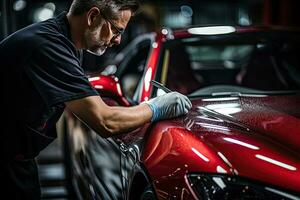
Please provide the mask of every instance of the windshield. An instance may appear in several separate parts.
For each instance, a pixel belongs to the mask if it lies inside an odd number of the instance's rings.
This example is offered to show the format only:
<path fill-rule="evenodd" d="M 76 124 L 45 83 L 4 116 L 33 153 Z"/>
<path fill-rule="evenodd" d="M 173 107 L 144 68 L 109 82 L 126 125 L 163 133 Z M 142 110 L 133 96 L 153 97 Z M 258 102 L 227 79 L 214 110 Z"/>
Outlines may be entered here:
<path fill-rule="evenodd" d="M 275 39 L 261 38 L 248 40 L 239 38 L 239 40 L 227 40 L 228 41 L 216 40 L 210 40 L 208 43 L 203 40 L 198 41 L 186 39 L 176 41 L 167 45 L 162 56 L 163 60 L 161 63 L 161 82 L 173 91 L 177 91 L 184 94 L 197 95 L 204 95 L 221 92 L 257 93 L 272 92 L 284 92 L 292 90 L 299 90 L 300 86 L 300 59 L 299 42 L 291 41 L 285 41 L 281 38 L 277 40 Z"/>

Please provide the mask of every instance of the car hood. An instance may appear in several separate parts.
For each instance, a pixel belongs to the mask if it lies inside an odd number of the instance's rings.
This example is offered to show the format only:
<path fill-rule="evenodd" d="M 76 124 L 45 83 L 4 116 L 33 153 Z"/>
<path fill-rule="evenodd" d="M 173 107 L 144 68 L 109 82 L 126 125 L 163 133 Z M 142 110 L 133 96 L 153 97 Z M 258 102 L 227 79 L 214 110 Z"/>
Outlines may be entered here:
<path fill-rule="evenodd" d="M 187 173 L 226 173 L 232 175 L 237 175 L 268 184 L 273 185 L 300 192 L 300 96 L 293 95 L 285 96 L 261 96 L 237 97 L 211 98 L 196 98 L 192 99 L 193 107 L 191 111 L 185 116 L 171 120 L 162 121 L 154 125 L 152 129 L 151 134 L 146 143 L 142 159 L 154 180 L 161 181 L 155 186 L 163 189 L 163 181 L 181 179 Z"/>
<path fill-rule="evenodd" d="M 193 110 L 186 116 L 182 120 L 182 125 L 187 129 L 196 135 L 207 145 L 211 147 L 220 156 L 230 169 L 231 173 L 255 179 L 288 188 L 294 190 L 300 191 L 300 100 L 300 96 L 291 95 L 287 96 L 265 96 L 214 98 L 193 99 Z"/>
<path fill-rule="evenodd" d="M 208 124 L 224 126 L 228 128 L 233 127 L 237 128 L 244 132 L 244 134 L 250 134 L 254 132 L 282 145 L 282 146 L 296 152 L 300 152 L 300 96 L 290 95 L 292 96 L 246 97 L 214 98 L 195 99 L 193 102 L 193 110 L 184 119 L 184 126 L 197 132 L 198 125 L 203 128 L 205 128 L 205 122 Z M 191 126 L 192 124 L 196 126 Z"/>

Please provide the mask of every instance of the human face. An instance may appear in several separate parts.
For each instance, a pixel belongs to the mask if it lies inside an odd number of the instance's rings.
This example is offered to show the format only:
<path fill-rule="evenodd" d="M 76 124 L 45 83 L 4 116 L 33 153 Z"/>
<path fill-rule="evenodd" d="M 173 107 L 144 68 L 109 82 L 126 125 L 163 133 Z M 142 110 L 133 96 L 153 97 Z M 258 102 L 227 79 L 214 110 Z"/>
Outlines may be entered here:
<path fill-rule="evenodd" d="M 130 10 L 121 10 L 120 13 L 119 18 L 116 20 L 108 19 L 102 12 L 100 13 L 102 17 L 103 20 L 100 20 L 100 22 L 96 20 L 95 25 L 91 24 L 91 26 L 86 30 L 84 34 L 85 42 L 86 49 L 90 52 L 97 55 L 101 55 L 106 51 L 107 47 L 113 47 L 111 46 L 120 44 L 121 40 L 121 35 L 125 29 L 130 19 L 132 14 Z"/>
<path fill-rule="evenodd" d="M 113 38 L 116 38 L 120 36 L 124 33 L 124 29 L 122 28 L 116 27 L 118 26 L 113 23 L 115 22 L 113 22 L 107 17 L 106 16 L 103 12 L 102 13 L 100 9 L 101 16 L 102 15 L 104 20 L 106 20 L 109 24 L 110 22 L 110 25 L 112 29 L 113 35 L 114 33 Z"/>

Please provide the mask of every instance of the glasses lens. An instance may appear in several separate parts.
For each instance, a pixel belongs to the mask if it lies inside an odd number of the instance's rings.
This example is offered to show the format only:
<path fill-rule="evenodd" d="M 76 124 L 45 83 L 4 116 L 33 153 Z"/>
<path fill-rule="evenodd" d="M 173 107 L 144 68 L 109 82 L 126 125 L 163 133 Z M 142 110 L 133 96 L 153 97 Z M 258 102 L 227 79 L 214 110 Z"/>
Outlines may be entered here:
<path fill-rule="evenodd" d="M 112 31 L 114 35 L 114 38 L 116 38 L 122 34 L 123 32 L 123 30 L 120 30 L 112 21 L 108 19 L 104 13 L 100 11 L 104 19 L 110 23 L 112 28 L 115 30 L 113 31 Z"/>

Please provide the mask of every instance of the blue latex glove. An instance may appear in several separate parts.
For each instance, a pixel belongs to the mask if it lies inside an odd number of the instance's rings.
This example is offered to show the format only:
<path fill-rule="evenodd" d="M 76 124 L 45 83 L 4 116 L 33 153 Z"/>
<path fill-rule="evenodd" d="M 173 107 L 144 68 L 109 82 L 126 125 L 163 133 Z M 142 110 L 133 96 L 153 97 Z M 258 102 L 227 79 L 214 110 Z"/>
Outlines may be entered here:
<path fill-rule="evenodd" d="M 153 98 L 148 101 L 142 102 L 148 104 L 151 109 L 153 114 L 152 117 L 151 122 L 154 122 L 159 120 L 172 118 L 188 113 L 188 111 L 192 108 L 192 104 L 188 97 L 177 92 L 170 92 L 157 97 Z"/>

